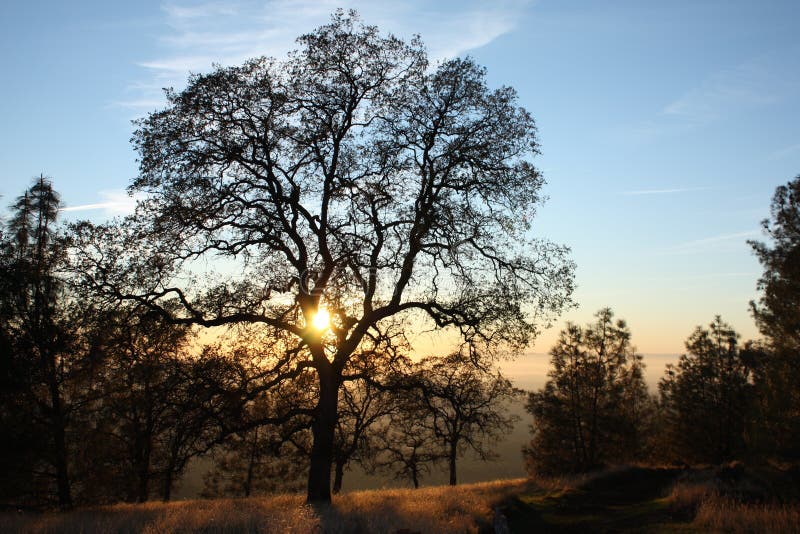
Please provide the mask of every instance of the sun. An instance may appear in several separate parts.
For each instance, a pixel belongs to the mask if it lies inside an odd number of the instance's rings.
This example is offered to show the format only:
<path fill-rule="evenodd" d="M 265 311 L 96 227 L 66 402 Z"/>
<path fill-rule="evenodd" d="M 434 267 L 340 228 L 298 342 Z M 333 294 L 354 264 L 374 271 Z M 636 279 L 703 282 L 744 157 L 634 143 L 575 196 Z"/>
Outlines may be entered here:
<path fill-rule="evenodd" d="M 317 312 L 314 316 L 312 322 L 314 328 L 321 331 L 327 329 L 330 325 L 330 318 L 329 314 L 327 310 L 323 308 L 319 308 Z"/>

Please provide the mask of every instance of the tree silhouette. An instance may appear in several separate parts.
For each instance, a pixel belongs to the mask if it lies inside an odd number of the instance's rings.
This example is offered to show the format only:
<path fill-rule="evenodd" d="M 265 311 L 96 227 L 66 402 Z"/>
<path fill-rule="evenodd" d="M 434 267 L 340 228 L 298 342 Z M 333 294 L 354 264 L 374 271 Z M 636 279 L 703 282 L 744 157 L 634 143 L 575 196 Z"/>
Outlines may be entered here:
<path fill-rule="evenodd" d="M 430 423 L 430 413 L 415 390 L 402 391 L 395 400 L 395 409 L 389 418 L 383 420 L 375 433 L 377 438 L 376 453 L 367 464 L 367 471 L 389 473 L 397 480 L 406 479 L 412 483 L 414 488 L 418 488 L 423 476 L 430 474 L 433 465 L 446 459 L 446 454 Z"/>
<path fill-rule="evenodd" d="M 749 378 L 750 373 L 742 358 L 742 354 L 737 344 L 738 334 L 717 315 L 707 330 L 698 326 L 686 342 L 687 354 L 682 355 L 677 365 L 668 365 L 665 375 L 659 384 L 661 395 L 661 407 L 666 423 L 666 436 L 674 459 L 703 462 L 719 462 L 733 459 L 743 451 L 745 423 L 752 394 Z"/>
<path fill-rule="evenodd" d="M 448 60 L 430 69 L 422 43 L 379 35 L 378 30 L 340 11 L 324 26 L 298 39 L 300 47 L 284 61 L 262 58 L 190 78 L 186 90 L 167 93 L 168 106 L 139 121 L 133 140 L 139 153 L 140 172 L 130 189 L 146 196 L 135 215 L 119 226 L 80 227 L 82 267 L 92 288 L 117 298 L 135 300 L 174 322 L 208 327 L 252 323 L 285 337 L 286 347 L 274 381 L 290 380 L 309 369 L 316 375 L 316 405 L 295 414 L 313 417 L 308 501 L 329 501 L 340 385 L 354 354 L 374 351 L 388 320 L 454 330 L 467 342 L 484 345 L 482 355 L 490 359 L 499 347 L 522 348 L 538 330 L 532 319 L 546 322 L 569 303 L 573 273 L 564 248 L 527 237 L 544 182 L 530 161 L 537 152 L 534 121 L 511 88 L 487 89 L 484 70 L 469 59 Z M 331 325 L 313 325 L 318 313 L 330 313 Z"/>
<path fill-rule="evenodd" d="M 763 221 L 762 226 L 770 242 L 749 242 L 765 270 L 757 286 L 762 293 L 758 303 L 751 302 L 751 308 L 759 329 L 766 339 L 764 346 L 758 348 L 752 359 L 754 380 L 759 401 L 758 424 L 769 452 L 793 459 L 800 458 L 800 388 L 796 378 L 800 373 L 800 176 L 777 188 L 772 200 L 770 218 Z"/>
<path fill-rule="evenodd" d="M 207 497 L 217 497 L 222 496 L 245 497 L 258 494 L 301 490 L 303 475 L 307 468 L 306 435 L 294 436 L 295 444 L 286 438 L 285 429 L 272 425 L 260 425 L 241 432 L 232 434 L 218 447 L 213 450 L 214 466 L 213 470 L 206 474 L 203 495 Z M 258 419 L 258 412 L 270 413 L 274 409 L 269 405 L 277 401 L 274 395 L 261 397 L 249 407 Z M 303 444 L 298 448 L 295 443 Z"/>
<path fill-rule="evenodd" d="M 764 273 L 759 281 L 759 289 L 763 292 L 759 303 L 751 303 L 754 316 L 762 333 L 770 339 L 772 344 L 783 346 L 796 354 L 800 352 L 800 175 L 793 180 L 777 188 L 772 201 L 770 219 L 765 219 L 762 223 L 764 233 L 770 238 L 771 243 L 749 241 L 764 269 Z"/>
<path fill-rule="evenodd" d="M 419 392 L 426 423 L 436 439 L 442 446 L 441 457 L 447 461 L 449 473 L 449 485 L 457 485 L 457 459 L 472 450 L 481 460 L 489 460 L 496 457 L 492 447 L 504 433 L 511 430 L 518 417 L 508 414 L 509 405 L 521 391 L 515 389 L 509 381 L 499 373 L 493 373 L 475 366 L 470 362 L 464 362 L 462 354 L 454 353 L 445 357 L 432 357 L 422 360 L 417 366 L 417 378 L 422 385 Z"/>
<path fill-rule="evenodd" d="M 9 426 L 9 436 L 16 434 L 20 442 L 15 445 L 30 455 L 23 463 L 16 454 L 10 454 L 10 473 L 26 469 L 34 486 L 42 483 L 48 492 L 52 481 L 58 505 L 63 508 L 72 507 L 73 500 L 69 467 L 70 458 L 68 430 L 74 406 L 80 403 L 79 394 L 68 394 L 67 385 L 77 380 L 83 371 L 81 357 L 84 353 L 79 334 L 82 309 L 69 296 L 60 275 L 66 264 L 66 242 L 56 223 L 60 200 L 50 181 L 42 175 L 33 184 L 12 206 L 12 214 L 4 234 L 3 253 L 2 308 L 0 316 L 0 329 L 5 347 L 4 353 L 8 396 L 4 395 L 3 415 L 12 419 L 21 415 L 22 419 Z M 18 488 L 18 495 L 26 493 L 23 488 Z"/>
<path fill-rule="evenodd" d="M 586 471 L 610 462 L 627 461 L 640 458 L 645 440 L 643 434 L 646 417 L 652 413 L 652 403 L 644 382 L 642 356 L 637 354 L 631 343 L 631 333 L 623 320 L 614 321 L 612 311 L 607 308 L 596 313 L 597 321 L 583 328 L 571 323 L 562 331 L 556 344 L 551 350 L 551 369 L 548 374 L 549 378 L 543 389 L 529 394 L 527 409 L 533 416 L 533 440 L 524 453 L 530 473 L 545 474 Z"/>
<path fill-rule="evenodd" d="M 378 388 L 368 380 L 349 381 L 340 389 L 339 416 L 337 423 L 335 444 L 333 493 L 339 493 L 342 488 L 344 473 L 352 461 L 364 466 L 379 451 L 380 441 L 378 434 L 378 425 L 382 419 L 390 417 L 396 410 L 397 398 L 393 392 Z"/>
<path fill-rule="evenodd" d="M 189 334 L 187 328 L 170 324 L 134 308 L 122 307 L 98 314 L 96 319 L 102 363 L 98 376 L 98 387 L 101 391 L 91 417 L 93 430 L 90 438 L 95 444 L 91 462 L 108 473 L 98 473 L 99 477 L 110 482 L 95 484 L 97 491 L 106 493 L 97 498 L 121 498 L 129 501 L 146 502 L 154 491 L 153 483 L 166 477 L 165 469 L 169 464 L 171 437 L 181 425 L 183 413 L 189 401 L 183 397 L 191 363 L 188 352 Z"/>

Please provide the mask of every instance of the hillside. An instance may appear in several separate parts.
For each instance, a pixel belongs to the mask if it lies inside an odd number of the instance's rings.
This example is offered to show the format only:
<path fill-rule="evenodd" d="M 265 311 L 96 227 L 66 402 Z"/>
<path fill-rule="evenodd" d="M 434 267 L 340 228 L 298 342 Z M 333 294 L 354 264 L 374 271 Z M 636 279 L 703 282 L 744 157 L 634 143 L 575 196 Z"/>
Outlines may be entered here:
<path fill-rule="evenodd" d="M 302 495 L 283 495 L 242 499 L 195 500 L 169 503 L 123 504 L 82 509 L 67 513 L 6 513 L 0 516 L 0 532 L 62 533 L 97 532 L 194 533 L 358 533 L 579 532 L 800 532 L 800 508 L 797 504 L 797 472 L 770 468 L 750 469 L 738 464 L 718 468 L 696 469 L 623 467 L 580 478 L 536 481 L 519 479 L 455 486 L 359 491 L 337 496 L 331 506 L 316 507 L 305 506 Z"/>

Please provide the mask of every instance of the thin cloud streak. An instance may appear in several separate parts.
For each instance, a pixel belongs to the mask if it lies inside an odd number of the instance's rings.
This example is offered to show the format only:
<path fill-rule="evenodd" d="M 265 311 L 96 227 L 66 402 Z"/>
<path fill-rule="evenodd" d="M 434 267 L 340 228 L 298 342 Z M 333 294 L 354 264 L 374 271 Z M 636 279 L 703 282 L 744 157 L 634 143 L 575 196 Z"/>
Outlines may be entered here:
<path fill-rule="evenodd" d="M 234 14 L 238 11 L 232 6 L 218 3 L 211 3 L 201 4 L 194 6 L 180 6 L 168 3 L 162 6 L 162 10 L 166 12 L 174 19 L 187 19 L 207 17 L 219 15 L 229 15 Z"/>
<path fill-rule="evenodd" d="M 748 231 L 719 235 L 701 239 L 686 242 L 679 246 L 683 247 L 703 245 L 747 237 L 755 236 L 760 234 L 760 232 L 756 230 Z"/>
<path fill-rule="evenodd" d="M 654 195 L 671 194 L 700 191 L 707 191 L 714 188 L 709 187 L 694 187 L 690 188 L 680 188 L 660 189 L 642 190 L 624 191 L 619 193 L 620 195 L 627 196 Z"/>
<path fill-rule="evenodd" d="M 663 114 L 674 116 L 696 123 L 702 123 L 717 119 L 743 107 L 751 107 L 771 103 L 778 99 L 781 85 L 776 78 L 776 65 L 768 58 L 758 58 L 740 64 L 732 68 L 719 71 L 713 74 L 696 87 L 689 90 L 680 97 L 669 104 L 663 110 Z"/>
<path fill-rule="evenodd" d="M 107 216 L 127 215 L 134 212 L 138 200 L 137 196 L 130 196 L 124 191 L 101 191 L 97 194 L 105 200 L 101 202 L 62 207 L 59 211 L 67 213 L 72 212 L 103 210 Z"/>
<path fill-rule="evenodd" d="M 777 150 L 771 153 L 768 157 L 768 159 L 773 160 L 781 159 L 792 154 L 800 152 L 800 143 L 799 143 Z"/>
<path fill-rule="evenodd" d="M 104 209 L 112 209 L 116 207 L 116 204 L 112 202 L 105 202 L 103 203 L 87 204 L 75 206 L 64 207 L 59 209 L 60 212 L 89 211 L 91 210 Z"/>
<path fill-rule="evenodd" d="M 757 278 L 760 274 L 756 272 L 725 272 L 721 273 L 710 273 L 687 276 L 667 277 L 646 277 L 645 280 L 652 282 L 657 282 L 661 283 L 668 282 L 680 282 L 703 281 L 724 278 Z"/>
<path fill-rule="evenodd" d="M 702 252 L 710 252 L 713 248 L 721 245 L 738 241 L 744 244 L 747 238 L 754 237 L 760 235 L 759 230 L 753 230 L 734 233 L 724 234 L 684 242 L 659 251 L 655 254 L 660 255 L 669 255 L 692 254 Z"/>

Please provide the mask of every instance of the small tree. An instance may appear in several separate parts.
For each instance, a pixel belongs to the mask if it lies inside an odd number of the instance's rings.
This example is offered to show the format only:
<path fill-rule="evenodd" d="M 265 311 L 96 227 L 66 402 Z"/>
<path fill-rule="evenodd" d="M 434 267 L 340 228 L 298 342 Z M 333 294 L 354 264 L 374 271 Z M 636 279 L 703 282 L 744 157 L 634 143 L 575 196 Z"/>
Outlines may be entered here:
<path fill-rule="evenodd" d="M 442 447 L 442 457 L 446 459 L 449 471 L 449 485 L 457 485 L 457 460 L 468 451 L 472 451 L 483 461 L 496 458 L 493 447 L 502 435 L 511 430 L 518 417 L 508 414 L 509 404 L 522 392 L 514 388 L 510 382 L 498 372 L 494 374 L 463 361 L 463 354 L 454 353 L 445 357 L 432 357 L 422 360 L 417 367 L 417 379 L 421 385 L 419 392 L 426 420 L 433 434 Z"/>
<path fill-rule="evenodd" d="M 342 488 L 344 473 L 352 461 L 365 466 L 376 453 L 381 441 L 376 433 L 381 420 L 390 417 L 396 410 L 397 398 L 392 392 L 380 389 L 370 382 L 363 380 L 349 381 L 340 391 L 340 416 L 337 423 L 334 458 L 334 474 L 333 493 L 339 493 Z"/>
<path fill-rule="evenodd" d="M 661 408 L 665 419 L 667 440 L 674 458 L 691 461 L 716 463 L 733 459 L 743 452 L 745 423 L 751 400 L 750 374 L 737 344 L 738 334 L 717 315 L 707 330 L 698 326 L 686 342 L 687 354 L 682 355 L 677 365 L 668 364 L 665 376 L 660 380 Z"/>
<path fill-rule="evenodd" d="M 168 106 L 138 122 L 133 141 L 140 155 L 140 172 L 130 189 L 148 197 L 123 225 L 99 228 L 82 225 L 79 251 L 90 288 L 109 296 L 137 301 L 176 323 L 212 326 L 259 324 L 286 340 L 287 358 L 280 357 L 273 382 L 293 380 L 308 369 L 316 375 L 315 406 L 285 415 L 311 417 L 313 438 L 308 483 L 308 501 L 329 501 L 339 393 L 352 356 L 375 350 L 373 339 L 381 336 L 388 322 L 403 321 L 457 331 L 466 342 L 485 345 L 481 356 L 490 360 L 499 348 L 521 349 L 537 332 L 533 317 L 546 322 L 569 303 L 573 270 L 565 248 L 525 237 L 540 199 L 542 179 L 530 161 L 538 151 L 534 120 L 518 103 L 513 88 L 487 89 L 484 70 L 469 59 L 448 60 L 431 69 L 420 41 L 406 42 L 360 23 L 355 14 L 336 13 L 330 23 L 299 39 L 300 49 L 283 62 L 263 58 L 190 78 L 187 88 L 179 93 L 168 91 Z M 214 283 L 203 284 L 200 269 L 209 262 L 215 266 Z"/>
<path fill-rule="evenodd" d="M 260 494 L 301 490 L 303 483 L 303 476 L 307 468 L 308 433 L 306 428 L 301 430 L 267 424 L 257 426 L 229 435 L 213 452 L 214 468 L 205 475 L 203 495 L 207 497 L 229 496 L 234 497 L 246 497 Z M 256 420 L 262 415 L 275 413 L 275 407 L 269 405 L 280 401 L 273 395 L 262 397 L 250 405 L 250 419 Z"/>
<path fill-rule="evenodd" d="M 182 397 L 191 361 L 187 349 L 190 334 L 185 327 L 172 325 L 140 310 L 123 307 L 97 315 L 98 349 L 103 358 L 98 375 L 101 391 L 94 412 L 90 415 L 91 425 L 95 429 L 91 437 L 96 446 L 86 462 L 89 466 L 96 465 L 105 473 L 98 473 L 98 478 L 107 480 L 107 484 L 97 483 L 93 484 L 99 498 L 120 498 L 130 501 L 145 502 L 154 491 L 154 482 L 161 480 L 169 452 L 169 437 L 180 424 L 182 407 L 188 402 Z"/>
<path fill-rule="evenodd" d="M 430 422 L 427 406 L 422 402 L 414 389 L 400 394 L 396 401 L 395 410 L 389 418 L 383 421 L 375 433 L 377 437 L 376 453 L 368 465 L 368 470 L 389 473 L 397 480 L 405 479 L 410 481 L 414 488 L 418 488 L 423 476 L 430 474 L 433 465 L 446 459 L 445 451 Z"/>
<path fill-rule="evenodd" d="M 541 390 L 530 393 L 526 409 L 533 417 L 533 439 L 524 452 L 529 472 L 533 474 L 546 474 L 586 471 L 607 463 L 634 459 L 642 454 L 645 440 L 644 431 L 646 419 L 651 412 L 651 401 L 644 382 L 642 356 L 635 353 L 628 327 L 623 320 L 613 321 L 613 311 L 607 308 L 596 313 L 597 321 L 583 328 L 569 323 L 551 350 L 551 369 L 548 374 L 549 379 Z"/>

